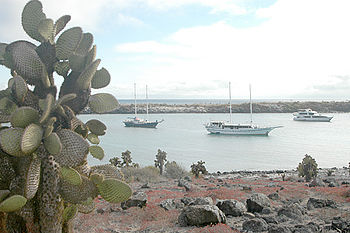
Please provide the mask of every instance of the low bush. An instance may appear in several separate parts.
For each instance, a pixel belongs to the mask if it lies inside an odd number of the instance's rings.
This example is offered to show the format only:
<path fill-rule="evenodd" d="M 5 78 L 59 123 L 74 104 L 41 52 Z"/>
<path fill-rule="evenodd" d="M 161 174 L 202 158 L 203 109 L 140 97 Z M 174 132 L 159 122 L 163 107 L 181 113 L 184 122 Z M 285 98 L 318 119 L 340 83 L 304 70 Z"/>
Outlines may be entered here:
<path fill-rule="evenodd" d="M 305 177 L 305 181 L 307 182 L 311 181 L 311 179 L 316 177 L 317 175 L 317 169 L 318 165 L 315 160 L 315 159 L 311 157 L 312 156 L 306 154 L 304 158 L 301 163 L 300 162 L 297 168 L 300 177 Z"/>
<path fill-rule="evenodd" d="M 165 165 L 165 175 L 167 178 L 178 179 L 182 178 L 190 174 L 186 171 L 183 167 L 179 165 L 174 161 L 171 162 L 167 162 Z"/>
<path fill-rule="evenodd" d="M 191 171 L 195 176 L 197 179 L 199 176 L 201 172 L 204 175 L 208 174 L 208 171 L 207 171 L 205 166 L 204 165 L 205 162 L 201 160 L 196 163 L 198 164 L 192 164 L 191 167 Z"/>
<path fill-rule="evenodd" d="M 133 181 L 142 182 L 158 182 L 160 179 L 159 169 L 156 168 L 152 166 L 148 166 L 146 167 L 125 167 L 121 168 L 121 170 L 124 175 L 124 177 L 126 182 L 135 182 Z"/>
<path fill-rule="evenodd" d="M 158 152 L 156 156 L 156 160 L 154 160 L 155 164 L 155 167 L 159 168 L 160 174 L 161 176 L 163 173 L 164 164 L 167 160 L 166 156 L 167 154 L 166 152 L 159 149 L 158 148 Z"/>

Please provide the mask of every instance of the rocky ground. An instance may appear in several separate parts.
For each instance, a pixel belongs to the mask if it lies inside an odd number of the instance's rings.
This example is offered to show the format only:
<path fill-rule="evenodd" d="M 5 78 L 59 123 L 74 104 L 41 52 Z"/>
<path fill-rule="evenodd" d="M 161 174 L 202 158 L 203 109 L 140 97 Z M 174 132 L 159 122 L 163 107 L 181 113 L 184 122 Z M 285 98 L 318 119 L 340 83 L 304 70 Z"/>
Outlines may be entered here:
<path fill-rule="evenodd" d="M 107 232 L 111 233 L 120 232 L 247 232 L 267 232 L 271 233 L 298 232 L 350 232 L 350 181 L 349 170 L 344 169 L 333 169 L 331 176 L 328 168 L 319 170 L 318 178 L 309 183 L 305 182 L 297 176 L 296 171 L 276 171 L 216 173 L 199 178 L 189 177 L 179 180 L 163 178 L 159 183 L 132 183 L 134 194 L 131 200 L 122 204 L 110 204 L 100 199 L 96 199 L 96 209 L 90 214 L 80 214 L 75 221 L 74 228 L 77 232 Z"/>

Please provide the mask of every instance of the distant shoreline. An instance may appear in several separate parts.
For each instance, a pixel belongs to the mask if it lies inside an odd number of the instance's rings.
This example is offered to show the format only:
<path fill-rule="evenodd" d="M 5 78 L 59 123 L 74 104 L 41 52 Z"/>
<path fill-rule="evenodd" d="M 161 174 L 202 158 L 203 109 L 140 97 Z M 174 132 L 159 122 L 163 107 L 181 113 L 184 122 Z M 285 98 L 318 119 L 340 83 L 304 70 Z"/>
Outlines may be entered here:
<path fill-rule="evenodd" d="M 253 103 L 253 113 L 292 113 L 300 109 L 312 108 L 311 109 L 321 113 L 334 113 L 338 112 L 342 113 L 346 113 L 350 112 L 350 101 L 297 101 L 293 102 L 265 102 Z M 229 108 L 228 104 L 149 104 L 149 114 L 180 113 L 229 113 Z M 121 104 L 119 108 L 108 114 L 134 114 L 134 104 Z M 232 104 L 232 113 L 249 113 L 249 103 L 242 103 L 238 104 Z M 139 114 L 146 114 L 146 104 L 138 104 L 137 109 Z M 81 114 L 90 114 L 91 112 L 88 108 Z"/>

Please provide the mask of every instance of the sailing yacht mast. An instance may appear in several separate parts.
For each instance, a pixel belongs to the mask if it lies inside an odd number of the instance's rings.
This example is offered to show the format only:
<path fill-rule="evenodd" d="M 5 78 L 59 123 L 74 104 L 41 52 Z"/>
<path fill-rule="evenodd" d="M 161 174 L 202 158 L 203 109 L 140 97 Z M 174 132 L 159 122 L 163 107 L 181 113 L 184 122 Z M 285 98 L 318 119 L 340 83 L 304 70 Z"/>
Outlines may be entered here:
<path fill-rule="evenodd" d="M 135 114 L 135 118 L 137 115 L 137 110 L 136 95 L 136 83 L 134 83 L 134 100 Z"/>
<path fill-rule="evenodd" d="M 250 98 L 250 123 L 252 124 L 253 123 L 252 116 L 252 106 L 251 91 L 251 84 L 249 84 L 249 88 Z"/>
<path fill-rule="evenodd" d="M 149 109 L 148 100 L 148 87 L 146 84 L 146 110 L 147 120 L 148 118 L 149 112 L 148 107 Z"/>
<path fill-rule="evenodd" d="M 231 96 L 231 82 L 229 82 L 229 102 L 230 116 L 230 123 L 232 123 L 232 111 Z"/>

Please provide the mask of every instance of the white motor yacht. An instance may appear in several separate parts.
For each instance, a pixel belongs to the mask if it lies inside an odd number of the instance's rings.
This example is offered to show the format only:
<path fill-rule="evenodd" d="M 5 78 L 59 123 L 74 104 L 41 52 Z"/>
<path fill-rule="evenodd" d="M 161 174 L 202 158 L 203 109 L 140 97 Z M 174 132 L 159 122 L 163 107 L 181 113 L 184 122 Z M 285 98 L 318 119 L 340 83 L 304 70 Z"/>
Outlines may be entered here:
<path fill-rule="evenodd" d="M 318 113 L 317 112 L 310 109 L 301 109 L 297 112 L 293 113 L 293 120 L 298 121 L 305 121 L 322 122 L 330 122 L 330 120 L 334 117 L 325 116 Z"/>

